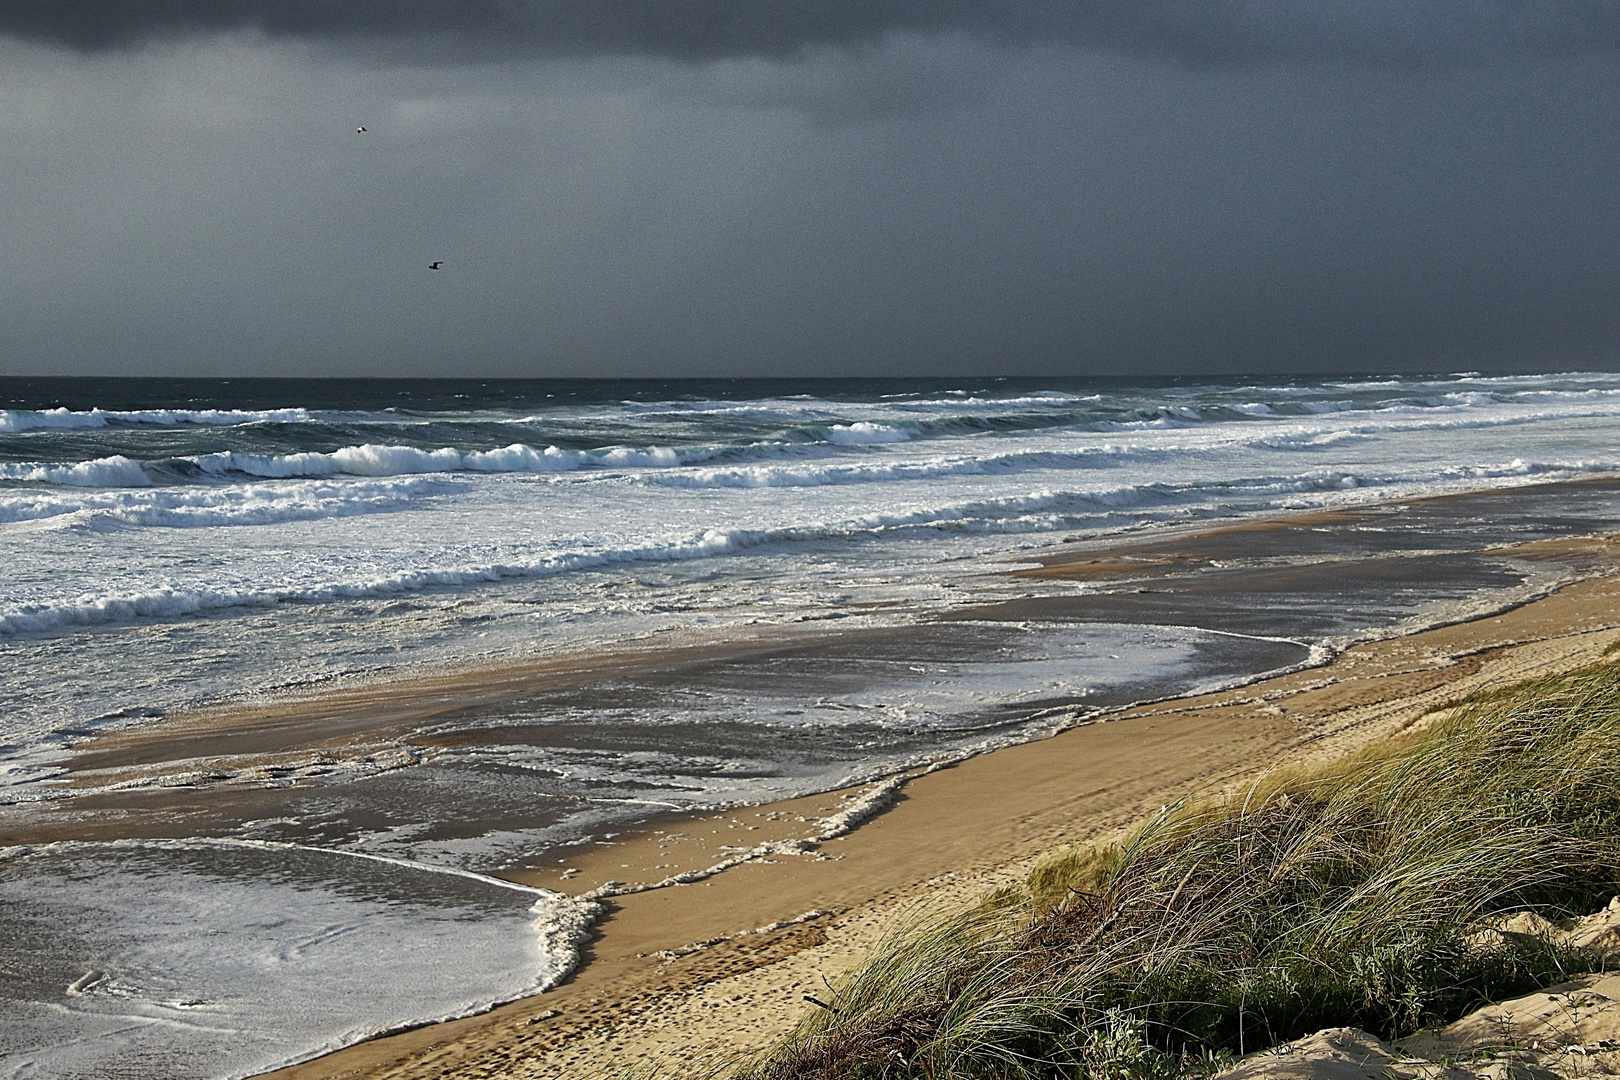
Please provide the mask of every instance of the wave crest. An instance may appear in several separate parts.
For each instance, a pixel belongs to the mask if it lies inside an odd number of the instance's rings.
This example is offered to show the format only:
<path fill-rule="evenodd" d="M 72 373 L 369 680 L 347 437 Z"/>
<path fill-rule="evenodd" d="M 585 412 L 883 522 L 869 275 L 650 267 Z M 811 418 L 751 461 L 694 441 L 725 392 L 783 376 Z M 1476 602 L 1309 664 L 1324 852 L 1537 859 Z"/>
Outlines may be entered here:
<path fill-rule="evenodd" d="M 256 423 L 305 423 L 311 419 L 308 409 L 294 408 L 266 410 L 148 410 L 110 411 L 97 408 L 86 411 L 74 411 L 63 408 L 44 410 L 0 410 L 0 432 L 16 432 L 44 429 L 95 429 L 117 424 L 166 426 L 237 426 Z"/>

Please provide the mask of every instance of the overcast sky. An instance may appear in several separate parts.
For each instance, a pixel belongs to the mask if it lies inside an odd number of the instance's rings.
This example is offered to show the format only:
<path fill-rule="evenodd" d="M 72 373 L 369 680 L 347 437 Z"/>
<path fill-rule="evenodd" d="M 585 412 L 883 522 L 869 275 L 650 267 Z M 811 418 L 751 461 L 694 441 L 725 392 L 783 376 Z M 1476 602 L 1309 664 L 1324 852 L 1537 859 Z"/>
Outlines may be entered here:
<path fill-rule="evenodd" d="M 541 0 L 0 0 L 0 374 L 591 375 L 1108 374 L 1607 367 L 1620 362 L 1620 4 L 1602 0 Z"/>

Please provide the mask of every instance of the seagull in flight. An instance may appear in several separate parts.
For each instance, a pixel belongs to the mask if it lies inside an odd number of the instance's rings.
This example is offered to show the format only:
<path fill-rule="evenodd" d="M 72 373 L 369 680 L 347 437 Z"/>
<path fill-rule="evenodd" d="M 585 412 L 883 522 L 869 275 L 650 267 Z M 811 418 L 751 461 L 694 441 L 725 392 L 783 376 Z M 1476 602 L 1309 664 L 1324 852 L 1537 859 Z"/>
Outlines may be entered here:
<path fill-rule="evenodd" d="M 369 130 L 364 126 L 360 126 L 356 128 L 356 133 L 364 133 Z"/>
<path fill-rule="evenodd" d="M 428 269 L 433 270 L 437 270 L 441 269 L 443 265 L 443 261 L 433 261 L 428 265 Z"/>

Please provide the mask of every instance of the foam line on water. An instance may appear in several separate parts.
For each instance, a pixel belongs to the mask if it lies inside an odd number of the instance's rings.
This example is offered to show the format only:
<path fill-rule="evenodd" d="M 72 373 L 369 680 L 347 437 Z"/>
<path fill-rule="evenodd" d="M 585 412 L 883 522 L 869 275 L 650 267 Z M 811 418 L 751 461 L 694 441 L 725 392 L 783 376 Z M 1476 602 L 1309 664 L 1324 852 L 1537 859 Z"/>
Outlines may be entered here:
<path fill-rule="evenodd" d="M 208 848 L 231 847 L 258 850 L 279 850 L 305 852 L 371 861 L 414 871 L 459 877 L 491 886 L 534 895 L 547 899 L 566 898 L 563 894 L 521 884 L 460 868 L 433 865 L 396 857 L 340 848 L 317 847 L 287 842 L 228 837 L 188 837 L 171 839 L 125 838 L 95 841 L 59 841 L 43 845 L 0 848 L 0 860 L 38 853 L 87 847 L 196 850 Z"/>
<path fill-rule="evenodd" d="M 816 821 L 810 835 L 799 838 L 767 842 L 740 850 L 708 867 L 681 873 L 651 883 L 630 883 L 611 881 L 583 895 L 593 900 L 654 890 L 702 881 L 733 867 L 775 855 L 800 855 L 813 853 L 820 844 L 847 834 L 892 805 L 907 782 L 916 777 L 963 759 L 963 755 L 956 755 L 931 764 L 923 771 L 901 773 L 879 781 L 857 796 L 842 811 Z"/>
<path fill-rule="evenodd" d="M 178 585 L 21 604 L 0 612 L 0 635 L 97 625 L 147 618 L 171 618 L 241 608 L 268 607 L 287 602 L 321 603 L 515 579 L 534 579 L 618 565 L 679 562 L 719 558 L 773 546 L 906 535 L 914 532 L 1011 535 L 1077 528 L 1101 510 L 1152 506 L 1169 507 L 1207 499 L 1211 492 L 1243 496 L 1259 503 L 1251 513 L 1275 511 L 1277 498 L 1302 507 L 1316 504 L 1319 496 L 1379 488 L 1383 497 L 1408 496 L 1466 489 L 1486 478 L 1508 487 L 1571 472 L 1571 467 L 1536 466 L 1517 460 L 1499 465 L 1451 469 L 1444 482 L 1395 483 L 1381 478 L 1333 472 L 1305 476 L 1260 478 L 1242 483 L 1138 484 L 1079 491 L 1044 491 L 895 512 L 873 512 L 844 520 L 769 528 L 710 528 L 680 536 L 613 548 L 550 551 L 527 560 L 398 570 L 353 580 L 281 587 L 187 587 Z"/>
<path fill-rule="evenodd" d="M 429 498 L 457 491 L 463 482 L 439 477 L 406 476 L 376 479 L 290 481 L 272 484 L 236 484 L 225 487 L 194 485 L 134 489 L 0 493 L 0 524 L 51 519 L 86 518 L 134 526 L 181 528 L 272 524 L 393 512 L 421 506 Z"/>
<path fill-rule="evenodd" d="M 304 423 L 310 420 L 310 411 L 303 408 L 263 410 L 210 409 L 200 410 L 175 409 L 137 410 L 126 411 L 94 409 L 83 411 L 56 408 L 40 410 L 0 410 L 0 433 L 46 429 L 65 430 L 105 428 L 111 424 L 166 426 L 236 426 L 261 423 Z"/>

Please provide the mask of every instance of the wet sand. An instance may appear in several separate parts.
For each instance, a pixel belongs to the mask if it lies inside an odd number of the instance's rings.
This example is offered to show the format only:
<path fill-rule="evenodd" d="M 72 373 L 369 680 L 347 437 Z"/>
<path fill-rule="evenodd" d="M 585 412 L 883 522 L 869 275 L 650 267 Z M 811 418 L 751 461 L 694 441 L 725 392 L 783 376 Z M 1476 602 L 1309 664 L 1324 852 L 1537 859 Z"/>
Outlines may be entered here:
<path fill-rule="evenodd" d="M 290 1080 L 335 1077 L 603 1077 L 654 1064 L 664 1076 L 701 1075 L 785 1030 L 807 1006 L 801 998 L 858 958 L 884 931 L 937 905 L 963 905 L 1020 876 L 1040 851 L 1107 835 L 1191 789 L 1227 784 L 1288 761 L 1329 759 L 1433 717 L 1468 693 L 1598 661 L 1620 645 L 1620 579 L 1603 575 L 1511 611 L 1347 650 L 1332 663 L 1232 690 L 1137 707 L 1047 740 L 996 751 L 910 780 L 894 806 L 844 837 L 822 843 L 808 854 L 739 865 L 700 882 L 614 898 L 579 975 L 559 989 L 471 1018 L 378 1039 L 272 1075 Z M 709 865 L 722 845 L 802 833 L 805 822 L 838 807 L 838 795 L 823 795 L 731 813 L 662 822 L 645 834 L 576 854 L 563 865 L 520 875 L 524 881 L 577 894 L 618 879 Z M 1620 549 L 1607 537 L 1560 541 L 1582 557 L 1613 563 Z"/>

